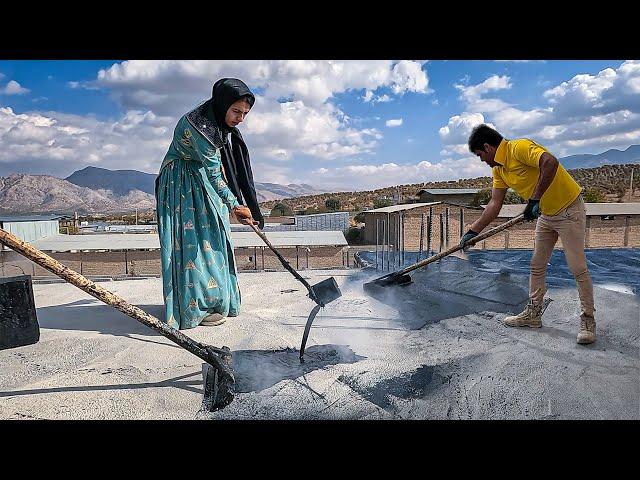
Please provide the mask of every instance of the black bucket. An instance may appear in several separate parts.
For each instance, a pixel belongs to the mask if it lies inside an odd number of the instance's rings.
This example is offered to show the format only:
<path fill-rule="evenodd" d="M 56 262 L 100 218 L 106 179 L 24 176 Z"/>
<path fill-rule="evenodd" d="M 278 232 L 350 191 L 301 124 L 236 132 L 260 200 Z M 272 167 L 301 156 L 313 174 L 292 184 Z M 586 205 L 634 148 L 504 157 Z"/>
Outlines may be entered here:
<path fill-rule="evenodd" d="M 24 275 L 12 277 L 0 277 L 0 350 L 18 347 L 38 343 L 40 335 L 31 280 L 31 276 Z"/>

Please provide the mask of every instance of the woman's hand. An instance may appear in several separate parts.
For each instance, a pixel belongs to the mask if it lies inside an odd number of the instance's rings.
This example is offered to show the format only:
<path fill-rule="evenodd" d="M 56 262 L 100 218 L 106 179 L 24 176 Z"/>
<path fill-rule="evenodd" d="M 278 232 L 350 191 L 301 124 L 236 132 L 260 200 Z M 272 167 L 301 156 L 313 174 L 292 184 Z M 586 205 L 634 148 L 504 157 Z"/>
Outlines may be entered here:
<path fill-rule="evenodd" d="M 260 223 L 253 219 L 250 209 L 248 207 L 240 205 L 240 206 L 234 208 L 233 213 L 240 223 L 247 224 L 252 224 L 257 225 Z"/>

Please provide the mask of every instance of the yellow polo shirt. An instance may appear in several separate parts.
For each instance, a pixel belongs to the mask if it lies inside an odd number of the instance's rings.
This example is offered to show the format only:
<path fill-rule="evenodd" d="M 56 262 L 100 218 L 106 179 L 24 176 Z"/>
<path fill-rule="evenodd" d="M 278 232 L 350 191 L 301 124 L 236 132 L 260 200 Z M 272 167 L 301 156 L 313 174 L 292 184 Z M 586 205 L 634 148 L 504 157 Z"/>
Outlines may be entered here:
<path fill-rule="evenodd" d="M 504 138 L 498 147 L 494 160 L 501 165 L 493 168 L 493 188 L 506 189 L 510 187 L 526 200 L 532 196 L 539 177 L 539 161 L 542 153 L 547 152 L 545 148 L 528 139 L 524 138 L 507 141 Z M 540 199 L 540 209 L 542 214 L 549 216 L 555 215 L 574 201 L 580 194 L 581 188 L 565 169 L 562 165 L 559 165 L 554 178 L 552 182 Z"/>

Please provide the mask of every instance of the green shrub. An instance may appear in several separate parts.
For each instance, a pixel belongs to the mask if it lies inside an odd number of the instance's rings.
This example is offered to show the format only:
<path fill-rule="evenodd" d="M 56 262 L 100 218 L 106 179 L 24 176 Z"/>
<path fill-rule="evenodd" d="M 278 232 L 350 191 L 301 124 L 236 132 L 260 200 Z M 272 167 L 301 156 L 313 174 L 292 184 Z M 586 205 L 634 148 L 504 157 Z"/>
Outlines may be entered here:
<path fill-rule="evenodd" d="M 288 216 L 293 215 L 293 212 L 291 208 L 287 205 L 283 203 L 276 203 L 272 209 L 271 212 L 271 216 L 273 217 L 284 216 Z"/>

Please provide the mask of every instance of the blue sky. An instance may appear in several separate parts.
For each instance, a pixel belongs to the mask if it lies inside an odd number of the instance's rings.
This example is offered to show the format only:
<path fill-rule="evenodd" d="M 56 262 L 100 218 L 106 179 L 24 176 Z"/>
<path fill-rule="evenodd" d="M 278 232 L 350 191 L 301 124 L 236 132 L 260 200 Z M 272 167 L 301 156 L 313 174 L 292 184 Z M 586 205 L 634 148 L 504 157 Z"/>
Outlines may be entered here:
<path fill-rule="evenodd" d="M 178 118 L 209 96 L 212 83 L 223 75 L 242 78 L 257 95 L 257 102 L 241 129 L 251 153 L 256 182 L 307 183 L 317 188 L 359 190 L 401 184 L 489 175 L 490 170 L 466 150 L 465 140 L 475 123 L 490 123 L 508 138 L 529 137 L 550 148 L 558 157 L 579 153 L 599 153 L 611 148 L 623 149 L 640 142 L 640 62 L 619 60 L 567 61 L 416 61 L 410 60 L 370 61 L 269 60 L 245 61 L 84 61 L 0 61 L 0 177 L 16 173 L 45 174 L 63 178 L 88 165 L 112 169 L 134 169 L 156 174 Z"/>

